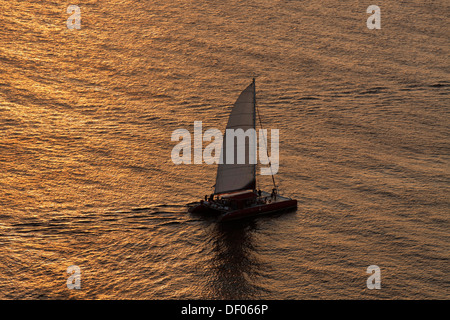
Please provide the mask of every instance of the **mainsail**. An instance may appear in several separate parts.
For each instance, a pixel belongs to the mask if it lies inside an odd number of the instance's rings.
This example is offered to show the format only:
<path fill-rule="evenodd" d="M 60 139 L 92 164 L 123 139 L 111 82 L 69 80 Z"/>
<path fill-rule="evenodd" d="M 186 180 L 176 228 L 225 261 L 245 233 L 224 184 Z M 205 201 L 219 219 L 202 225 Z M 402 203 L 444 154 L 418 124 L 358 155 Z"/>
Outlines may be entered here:
<path fill-rule="evenodd" d="M 218 166 L 215 188 L 215 194 L 219 194 L 233 191 L 255 189 L 256 185 L 255 172 L 256 174 L 256 159 L 250 162 L 249 149 L 256 146 L 249 146 L 249 138 L 245 138 L 245 149 L 246 155 L 244 164 L 238 164 L 236 160 L 233 164 L 227 163 L 226 150 L 227 143 L 226 140 L 227 134 L 224 134 L 221 155 L 222 162 Z M 253 81 L 240 95 L 233 107 L 227 124 L 226 129 L 242 129 L 245 133 L 249 129 L 255 130 L 255 109 L 256 105 L 255 96 L 255 81 Z M 236 157 L 239 147 L 238 143 L 234 143 L 234 156 Z M 256 157 L 256 153 L 253 155 Z M 256 140 L 256 132 L 255 137 Z"/>

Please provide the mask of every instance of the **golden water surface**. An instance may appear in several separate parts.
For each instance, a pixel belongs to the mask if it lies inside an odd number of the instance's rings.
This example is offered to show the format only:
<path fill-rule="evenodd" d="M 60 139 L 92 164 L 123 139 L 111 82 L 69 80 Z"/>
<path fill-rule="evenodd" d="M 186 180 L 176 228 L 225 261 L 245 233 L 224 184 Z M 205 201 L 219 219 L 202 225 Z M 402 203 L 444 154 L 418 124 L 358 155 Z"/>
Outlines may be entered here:
<path fill-rule="evenodd" d="M 449 103 L 449 1 L 381 1 L 381 30 L 369 30 L 366 26 L 368 3 L 360 1 L 214 0 L 98 0 L 64 1 L 36 0 L 1 0 L 0 13 L 0 299 L 368 299 L 449 299 L 449 181 L 450 138 Z M 204 128 L 225 128 L 231 104 L 256 75 L 257 97 L 265 128 L 280 129 L 280 168 L 276 178 L 282 192 L 299 200 L 298 211 L 224 225 L 187 214 L 186 204 L 204 197 L 214 183 L 216 167 L 208 165 L 173 165 L 171 134 L 177 128 L 192 130 L 194 121 L 202 121 Z M 67 29 L 67 7 L 75 3 L 81 7 L 81 29 Z M 81 290 L 69 290 L 66 285 L 68 266 L 81 267 Z M 381 290 L 369 290 L 366 284 L 370 264 L 381 267 Z M 270 188 L 270 177 L 260 179 L 260 187 Z"/>

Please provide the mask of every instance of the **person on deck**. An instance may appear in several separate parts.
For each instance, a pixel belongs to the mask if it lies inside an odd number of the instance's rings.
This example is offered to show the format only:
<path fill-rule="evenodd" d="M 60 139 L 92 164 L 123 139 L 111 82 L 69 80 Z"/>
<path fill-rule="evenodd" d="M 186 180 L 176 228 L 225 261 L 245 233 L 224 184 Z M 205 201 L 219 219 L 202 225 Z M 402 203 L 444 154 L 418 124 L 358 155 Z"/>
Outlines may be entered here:
<path fill-rule="evenodd" d="M 272 190 L 271 197 L 275 202 L 276 199 L 276 194 L 277 196 L 276 192 L 276 188 L 273 188 Z"/>

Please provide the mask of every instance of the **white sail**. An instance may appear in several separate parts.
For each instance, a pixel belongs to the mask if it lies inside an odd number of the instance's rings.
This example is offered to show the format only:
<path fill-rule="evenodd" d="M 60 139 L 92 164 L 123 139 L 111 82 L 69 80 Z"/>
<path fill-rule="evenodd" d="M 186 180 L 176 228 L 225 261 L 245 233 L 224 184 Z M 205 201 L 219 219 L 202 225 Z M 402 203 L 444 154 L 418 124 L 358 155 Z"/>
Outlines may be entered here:
<path fill-rule="evenodd" d="M 251 160 L 252 156 L 249 156 L 250 147 L 256 147 L 256 143 L 254 146 L 249 146 L 249 138 L 245 139 L 245 149 L 246 154 L 244 164 L 238 164 L 237 155 L 239 147 L 238 143 L 234 143 L 234 147 L 233 151 L 235 160 L 231 165 L 227 159 L 226 155 L 227 147 L 226 134 L 224 134 L 221 155 L 220 159 L 224 162 L 218 165 L 215 189 L 215 194 L 219 194 L 234 191 L 241 190 L 254 189 L 256 184 L 255 178 L 256 162 L 256 158 Z M 255 130 L 255 82 L 253 81 L 240 95 L 234 105 L 230 115 L 226 129 L 242 129 L 245 133 L 249 129 Z"/>

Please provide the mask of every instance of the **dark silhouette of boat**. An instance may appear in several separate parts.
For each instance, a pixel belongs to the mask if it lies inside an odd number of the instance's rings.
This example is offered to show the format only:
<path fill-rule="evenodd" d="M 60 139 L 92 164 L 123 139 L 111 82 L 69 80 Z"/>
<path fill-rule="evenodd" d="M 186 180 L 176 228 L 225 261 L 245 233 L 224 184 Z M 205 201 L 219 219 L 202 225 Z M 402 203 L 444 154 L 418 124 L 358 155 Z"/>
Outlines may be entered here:
<path fill-rule="evenodd" d="M 249 139 L 245 141 L 246 158 L 243 164 L 236 161 L 229 163 L 219 163 L 217 173 L 214 193 L 189 208 L 190 213 L 209 215 L 215 215 L 220 221 L 224 221 L 237 219 L 293 209 L 297 208 L 297 200 L 282 196 L 278 192 L 278 188 L 275 182 L 274 176 L 272 173 L 273 188 L 270 193 L 256 189 L 256 161 L 250 161 L 249 151 L 250 147 Z M 241 129 L 245 131 L 249 129 L 253 129 L 256 135 L 256 93 L 255 78 L 253 81 L 240 95 L 234 105 L 229 117 L 226 129 Z M 226 159 L 227 146 L 226 139 L 226 134 L 223 138 L 221 159 Z M 233 155 L 237 154 L 236 150 L 237 146 L 233 144 Z"/>

